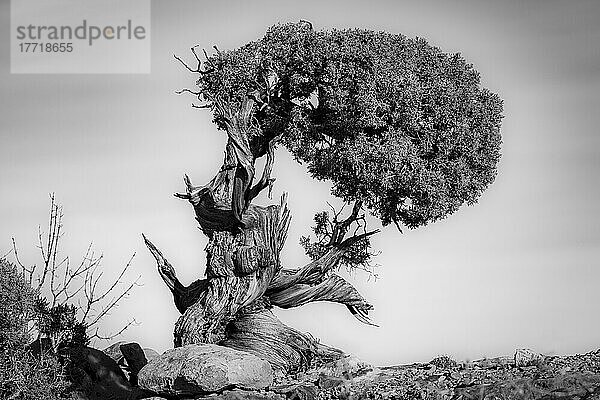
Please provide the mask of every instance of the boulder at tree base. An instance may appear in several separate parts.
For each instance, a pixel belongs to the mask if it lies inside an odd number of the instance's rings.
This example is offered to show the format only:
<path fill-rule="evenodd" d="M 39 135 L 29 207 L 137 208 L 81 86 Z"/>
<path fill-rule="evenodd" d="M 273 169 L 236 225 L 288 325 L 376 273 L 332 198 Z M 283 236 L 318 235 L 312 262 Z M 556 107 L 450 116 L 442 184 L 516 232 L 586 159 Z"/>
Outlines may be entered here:
<path fill-rule="evenodd" d="M 139 372 L 138 381 L 140 387 L 163 395 L 190 395 L 220 392 L 234 387 L 246 389 L 262 389 L 272 385 L 273 379 L 273 373 L 269 363 L 251 354 L 244 352 L 212 344 L 204 344 L 200 345 L 189 345 L 169 350 L 150 362 Z"/>

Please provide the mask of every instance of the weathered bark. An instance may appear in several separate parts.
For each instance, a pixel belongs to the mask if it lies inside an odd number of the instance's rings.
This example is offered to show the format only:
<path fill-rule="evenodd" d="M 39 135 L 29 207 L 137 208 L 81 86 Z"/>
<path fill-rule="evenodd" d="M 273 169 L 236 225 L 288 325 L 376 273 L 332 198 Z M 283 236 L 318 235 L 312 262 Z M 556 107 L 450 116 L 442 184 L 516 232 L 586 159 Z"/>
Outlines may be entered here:
<path fill-rule="evenodd" d="M 371 232 L 344 240 L 348 227 L 346 221 L 341 225 L 331 249 L 322 257 L 297 270 L 282 270 L 279 255 L 285 241 L 290 220 L 290 214 L 283 195 L 280 204 L 263 207 L 251 204 L 252 200 L 273 182 L 271 175 L 276 138 L 269 139 L 267 144 L 255 147 L 262 149 L 260 154 L 253 154 L 248 140 L 253 128 L 251 123 L 254 101 L 250 95 L 237 112 L 233 112 L 219 102 L 215 102 L 216 118 L 226 127 L 229 140 L 226 147 L 224 164 L 215 177 L 205 186 L 195 187 L 186 175 L 186 193 L 175 195 L 192 203 L 200 227 L 210 240 L 206 248 L 207 255 L 206 278 L 198 280 L 186 287 L 178 281 L 174 269 L 157 248 L 144 236 L 146 244 L 156 259 L 159 273 L 173 294 L 176 307 L 182 314 L 174 328 L 174 346 L 196 343 L 215 343 L 250 352 L 267 360 L 277 369 L 288 372 L 308 367 L 316 360 L 338 358 L 343 352 L 320 344 L 310 336 L 299 332 L 281 323 L 270 310 L 273 305 L 285 308 L 296 307 L 312 301 L 331 301 L 343 304 L 362 322 L 369 323 L 366 313 L 372 308 L 349 283 L 332 273 L 344 253 L 351 245 L 376 232 Z M 267 158 L 263 174 L 253 187 L 255 158 L 264 154 Z"/>
<path fill-rule="evenodd" d="M 222 231 L 213 232 L 207 247 L 207 264 L 206 273 L 208 284 L 203 297 L 185 311 L 177 323 L 175 330 L 176 345 L 204 342 L 217 343 L 225 339 L 225 327 L 234 317 L 239 310 L 262 297 L 272 279 L 279 269 L 279 253 L 280 247 L 277 240 L 280 230 L 286 223 L 280 215 L 281 206 L 273 206 L 265 207 L 251 206 L 244 217 L 246 227 L 235 232 Z"/>
<path fill-rule="evenodd" d="M 267 304 L 258 303 L 241 311 L 226 327 L 226 339 L 221 342 L 222 345 L 249 352 L 268 360 L 275 369 L 282 371 L 295 371 L 303 369 L 320 362 L 326 362 L 339 358 L 343 355 L 342 351 L 321 344 L 309 335 L 305 334 L 285 325 L 276 318 Z"/>

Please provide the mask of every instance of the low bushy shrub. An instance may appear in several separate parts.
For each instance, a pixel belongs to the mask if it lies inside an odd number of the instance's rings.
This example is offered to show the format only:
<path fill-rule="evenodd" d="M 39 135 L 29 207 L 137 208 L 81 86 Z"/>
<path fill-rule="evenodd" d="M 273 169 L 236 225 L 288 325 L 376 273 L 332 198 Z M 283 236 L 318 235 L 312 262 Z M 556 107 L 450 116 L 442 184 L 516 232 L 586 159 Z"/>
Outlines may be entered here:
<path fill-rule="evenodd" d="M 52 400 L 60 398 L 69 384 L 65 378 L 63 367 L 56 356 L 50 351 L 38 347 L 37 351 L 30 344 L 30 331 L 34 328 L 37 317 L 36 310 L 36 304 L 38 300 L 38 293 L 32 289 L 20 270 L 14 265 L 4 259 L 0 259 L 0 399 L 30 400 L 39 399 Z"/>

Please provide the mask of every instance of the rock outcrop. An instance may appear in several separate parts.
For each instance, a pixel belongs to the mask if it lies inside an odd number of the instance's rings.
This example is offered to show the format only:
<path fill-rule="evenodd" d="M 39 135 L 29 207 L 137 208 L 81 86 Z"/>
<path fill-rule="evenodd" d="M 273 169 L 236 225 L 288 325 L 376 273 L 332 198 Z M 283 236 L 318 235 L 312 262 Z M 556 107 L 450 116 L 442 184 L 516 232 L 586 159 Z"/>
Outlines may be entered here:
<path fill-rule="evenodd" d="M 127 364 L 128 367 L 129 377 L 130 384 L 137 385 L 137 377 L 139 372 L 148 362 L 143 350 L 138 343 L 129 343 L 120 345 L 120 349 Z"/>
<path fill-rule="evenodd" d="M 172 396 L 191 396 L 212 393 L 222 392 L 227 389 L 237 388 L 258 390 L 271 386 L 273 382 L 273 373 L 269 363 L 251 354 L 244 352 L 212 344 L 189 345 L 169 350 L 157 357 L 142 368 L 138 375 L 138 382 L 140 387 L 161 395 Z"/>
<path fill-rule="evenodd" d="M 80 347 L 67 350 L 70 363 L 69 373 L 71 380 L 77 384 L 72 388 L 80 399 L 95 400 L 101 400 L 108 399 L 121 400 L 139 399 L 148 396 L 146 392 L 130 384 L 122 370 L 113 359 L 101 351 L 90 347 Z"/>
<path fill-rule="evenodd" d="M 120 364 L 124 359 L 120 349 L 120 345 L 125 343 L 124 341 L 120 341 L 114 343 L 107 347 L 102 350 L 102 352 L 112 358 L 118 364 Z"/>
<path fill-rule="evenodd" d="M 138 343 L 134 342 L 127 343 L 123 341 L 119 341 L 105 348 L 102 352 L 114 360 L 121 369 L 132 385 L 137 385 L 137 375 L 140 369 L 147 364 L 148 361 L 152 360 L 160 355 L 157 351 L 149 348 L 142 348 Z"/>
<path fill-rule="evenodd" d="M 159 354 L 156 350 L 149 348 L 143 348 L 143 351 L 145 356 L 149 363 L 149 361 L 151 361 L 161 355 Z"/>

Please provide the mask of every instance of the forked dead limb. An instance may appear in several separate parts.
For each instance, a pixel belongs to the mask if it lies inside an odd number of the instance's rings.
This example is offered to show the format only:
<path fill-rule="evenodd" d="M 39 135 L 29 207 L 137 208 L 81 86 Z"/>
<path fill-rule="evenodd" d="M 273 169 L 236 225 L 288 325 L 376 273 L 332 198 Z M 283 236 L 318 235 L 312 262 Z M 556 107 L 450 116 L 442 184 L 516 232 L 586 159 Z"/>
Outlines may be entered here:
<path fill-rule="evenodd" d="M 173 267 L 153 243 L 142 233 L 142 236 L 146 245 L 156 260 L 159 274 L 172 293 L 174 298 L 174 302 L 179 312 L 183 314 L 187 308 L 193 304 L 202 296 L 208 285 L 207 280 L 197 280 L 187 287 L 182 284 L 177 278 Z"/>

